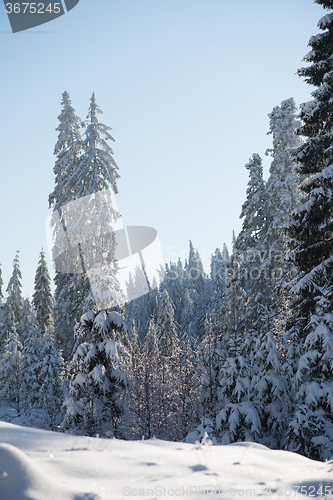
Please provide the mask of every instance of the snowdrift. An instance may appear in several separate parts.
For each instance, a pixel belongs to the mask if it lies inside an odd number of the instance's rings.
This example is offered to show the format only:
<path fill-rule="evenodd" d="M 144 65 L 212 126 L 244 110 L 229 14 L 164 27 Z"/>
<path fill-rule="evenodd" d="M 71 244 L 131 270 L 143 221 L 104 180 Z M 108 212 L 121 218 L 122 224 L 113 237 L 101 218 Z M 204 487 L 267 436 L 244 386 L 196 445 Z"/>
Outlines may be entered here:
<path fill-rule="evenodd" d="M 252 443 L 240 443 L 222 446 L 167 442 L 153 439 L 145 441 L 125 441 L 71 436 L 0 422 L 0 500 L 122 500 L 128 498 L 164 499 L 189 497 L 193 499 L 226 498 L 286 498 L 323 497 L 330 492 L 333 479 L 333 462 L 316 462 L 290 452 L 269 450 L 264 446 Z"/>

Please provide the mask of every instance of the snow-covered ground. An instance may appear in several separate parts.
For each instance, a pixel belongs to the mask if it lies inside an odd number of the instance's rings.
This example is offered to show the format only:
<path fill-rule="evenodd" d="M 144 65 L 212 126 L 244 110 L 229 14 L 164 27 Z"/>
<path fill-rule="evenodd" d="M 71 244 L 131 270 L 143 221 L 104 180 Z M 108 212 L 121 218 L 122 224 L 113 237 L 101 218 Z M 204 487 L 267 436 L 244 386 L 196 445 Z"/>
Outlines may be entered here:
<path fill-rule="evenodd" d="M 251 443 L 241 443 L 225 446 L 215 446 L 167 442 L 158 440 L 136 441 L 105 440 L 96 438 L 78 437 L 0 422 L 0 500 L 94 500 L 122 499 L 138 497 L 147 499 L 193 498 L 285 498 L 324 497 L 333 479 L 333 462 L 316 462 L 289 452 L 269 450 L 263 446 Z"/>

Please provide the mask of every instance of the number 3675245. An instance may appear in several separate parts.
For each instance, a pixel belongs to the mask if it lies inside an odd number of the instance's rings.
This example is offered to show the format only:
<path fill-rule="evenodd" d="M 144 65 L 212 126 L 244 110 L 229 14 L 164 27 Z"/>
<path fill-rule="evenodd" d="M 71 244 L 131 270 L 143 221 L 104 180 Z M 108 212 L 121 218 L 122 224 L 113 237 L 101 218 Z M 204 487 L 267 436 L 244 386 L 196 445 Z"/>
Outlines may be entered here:
<path fill-rule="evenodd" d="M 21 13 L 25 14 L 26 13 L 34 14 L 53 13 L 57 14 L 61 12 L 61 3 L 51 3 L 47 4 L 41 3 L 28 3 L 6 3 L 6 12 L 9 14 L 14 13 L 16 14 Z"/>

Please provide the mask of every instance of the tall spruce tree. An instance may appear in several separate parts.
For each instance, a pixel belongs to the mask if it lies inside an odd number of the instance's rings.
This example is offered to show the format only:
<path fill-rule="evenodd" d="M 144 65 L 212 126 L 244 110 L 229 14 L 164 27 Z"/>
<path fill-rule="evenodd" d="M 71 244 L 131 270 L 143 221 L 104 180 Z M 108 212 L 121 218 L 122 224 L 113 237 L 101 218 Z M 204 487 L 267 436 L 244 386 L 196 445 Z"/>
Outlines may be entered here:
<path fill-rule="evenodd" d="M 280 448 L 282 441 L 281 437 L 285 434 L 289 412 L 291 408 L 291 398 L 288 390 L 288 386 L 282 366 L 282 359 L 275 336 L 273 332 L 274 318 L 274 312 L 269 308 L 262 307 L 262 323 L 266 325 L 266 329 L 262 331 L 252 344 L 252 348 L 249 357 L 250 362 L 253 367 L 251 381 L 251 389 L 253 393 L 253 404 L 259 416 L 261 423 L 260 441 L 271 448 Z"/>
<path fill-rule="evenodd" d="M 123 405 L 120 396 L 127 384 L 123 363 L 123 359 L 126 354 L 124 347 L 118 342 L 114 340 L 117 330 L 122 330 L 123 322 L 119 314 L 115 311 L 108 313 L 104 311 L 95 312 L 89 311 L 81 317 L 79 334 L 91 339 L 91 341 L 81 343 L 77 349 L 69 366 L 70 374 L 69 396 L 65 401 L 66 414 L 61 425 L 63 429 L 78 434 L 93 436 L 99 434 L 103 437 L 123 437 L 119 428 L 119 422 L 123 414 Z"/>
<path fill-rule="evenodd" d="M 18 334 L 14 326 L 8 333 L 0 360 L 0 397 L 15 408 L 18 414 L 20 414 L 22 405 L 21 398 L 21 385 L 23 374 L 22 372 L 21 357 L 22 346 L 19 340 Z"/>
<path fill-rule="evenodd" d="M 16 332 L 15 324 L 15 320 L 13 311 L 9 302 L 7 301 L 5 304 L 3 309 L 2 322 L 0 329 L 0 353 L 1 353 L 7 340 L 9 336 L 15 329 Z"/>
<path fill-rule="evenodd" d="M 42 356 L 41 357 L 42 341 L 37 328 L 30 328 L 28 337 L 24 340 L 21 362 L 23 375 L 21 388 L 22 400 L 22 405 L 25 411 L 29 415 L 39 405 L 40 395 L 39 393 L 41 385 L 39 377 L 41 368 Z"/>
<path fill-rule="evenodd" d="M 61 423 L 63 416 L 63 411 L 62 407 L 64 400 L 65 391 L 64 376 L 65 376 L 64 361 L 60 353 L 56 348 L 50 336 L 45 336 L 42 341 L 40 354 L 41 360 L 38 380 L 39 382 L 39 404 L 43 410 L 42 415 L 42 424 L 47 428 L 54 431 Z"/>
<path fill-rule="evenodd" d="M 81 132 L 80 134 L 81 120 L 77 116 L 75 110 L 72 106 L 71 100 L 69 94 L 65 91 L 62 95 L 62 109 L 58 118 L 59 124 L 55 131 L 59 132 L 57 142 L 54 149 L 54 153 L 57 157 L 53 171 L 55 176 L 55 188 L 49 196 L 49 205 L 56 210 L 75 198 L 71 193 L 71 188 L 68 181 L 73 173 L 80 157 L 82 147 Z"/>
<path fill-rule="evenodd" d="M 189 253 L 188 260 L 185 260 L 183 285 L 184 287 L 184 295 L 187 288 L 189 291 L 189 295 L 193 303 L 193 308 L 195 316 L 192 326 L 193 329 L 191 333 L 199 342 L 204 334 L 204 326 L 205 316 L 208 311 L 211 297 L 209 293 L 210 291 L 208 282 L 208 278 L 204 270 L 201 258 L 199 252 L 194 247 L 190 239 L 189 246 Z"/>
<path fill-rule="evenodd" d="M 65 402 L 66 413 L 61 427 L 75 433 L 81 433 L 92 436 L 98 434 L 107 437 L 123 437 L 119 427 L 121 418 L 123 414 L 123 403 L 122 394 L 127 385 L 123 359 L 128 354 L 119 340 L 123 337 L 125 326 L 124 320 L 116 310 L 123 299 L 119 284 L 116 278 L 117 269 L 107 262 L 105 248 L 100 248 L 100 261 L 95 263 L 95 267 L 87 271 L 91 286 L 91 309 L 82 315 L 79 325 L 75 329 L 75 335 L 83 341 L 78 346 L 70 363 L 70 378 L 69 395 Z"/>
<path fill-rule="evenodd" d="M 151 315 L 150 307 L 149 304 L 151 291 L 149 281 L 148 283 L 143 268 L 137 267 L 135 269 L 134 280 L 131 276 L 128 285 L 128 292 L 133 294 L 134 298 L 126 308 L 127 313 L 126 316 L 127 323 L 129 324 L 134 320 L 137 328 L 140 341 L 142 341 L 147 331 Z M 132 285 L 132 290 L 129 289 Z"/>
<path fill-rule="evenodd" d="M 199 388 L 200 384 L 197 367 L 196 352 L 194 347 L 195 343 L 188 332 L 184 332 L 177 346 L 176 367 L 176 385 L 175 389 L 178 402 L 176 410 L 177 414 L 178 426 L 180 439 L 184 439 L 195 427 L 200 412 L 199 407 Z"/>
<path fill-rule="evenodd" d="M 164 290 L 162 294 L 157 320 L 157 333 L 158 343 L 160 351 L 163 356 L 172 356 L 172 355 L 177 344 L 177 337 L 178 339 L 177 330 L 174 321 L 174 310 L 168 294 L 167 290 Z"/>
<path fill-rule="evenodd" d="M 240 354 L 227 358 L 221 369 L 220 390 L 220 399 L 222 408 L 216 417 L 216 431 L 219 441 L 223 444 L 240 441 L 257 441 L 260 435 L 261 427 L 260 417 L 253 403 L 253 393 L 251 389 L 251 380 L 253 375 L 253 371 L 252 367 L 246 358 Z"/>
<path fill-rule="evenodd" d="M 303 125 L 299 128 L 299 134 L 307 139 L 299 148 L 295 159 L 299 162 L 298 172 L 303 179 L 299 187 L 301 192 L 302 202 L 293 212 L 288 231 L 289 235 L 292 239 L 291 245 L 295 261 L 299 274 L 297 281 L 292 290 L 295 298 L 294 309 L 300 321 L 300 336 L 304 339 L 306 335 L 302 332 L 310 317 L 315 311 L 315 302 L 316 290 L 313 283 L 316 282 L 317 286 L 332 285 L 333 255 L 332 234 L 333 228 L 332 207 L 333 187 L 332 142 L 333 122 L 332 114 L 333 84 L 333 20 L 332 13 L 328 13 L 319 21 L 318 25 L 322 32 L 310 38 L 309 43 L 311 50 L 304 58 L 310 64 L 298 70 L 298 75 L 305 78 L 306 83 L 316 87 L 312 94 L 313 100 L 301 105 L 300 117 Z M 333 7 L 333 0 L 316 0 L 317 4 L 330 11 Z"/>
<path fill-rule="evenodd" d="M 49 274 L 44 251 L 42 250 L 40 254 L 40 257 L 35 277 L 34 292 L 32 301 L 36 316 L 36 322 L 37 326 L 40 330 L 43 336 L 47 330 L 50 332 L 53 326 L 53 301 L 51 289 L 51 280 Z"/>
<path fill-rule="evenodd" d="M 6 290 L 8 294 L 7 301 L 11 308 L 13 312 L 14 316 L 15 325 L 19 324 L 21 320 L 21 313 L 23 304 L 22 291 L 21 293 L 22 286 L 21 282 L 22 276 L 20 269 L 19 258 L 19 250 L 15 256 L 13 263 L 13 271 Z"/>
<path fill-rule="evenodd" d="M 333 16 L 331 11 L 318 22 L 321 33 L 310 38 L 309 43 L 311 50 L 304 58 L 310 65 L 298 70 L 298 75 L 304 77 L 306 82 L 315 87 L 311 101 L 301 105 L 300 117 L 302 121 L 298 133 L 307 139 L 297 150 L 296 159 L 299 163 L 297 171 L 300 176 L 300 203 L 293 211 L 286 231 L 290 239 L 291 254 L 298 272 L 291 286 L 292 297 L 290 317 L 288 323 L 290 345 L 287 354 L 292 387 L 296 391 L 294 411 L 291 418 L 285 446 L 288 450 L 296 451 L 312 458 L 323 459 L 331 456 L 332 428 L 328 375 L 331 364 L 332 301 L 329 294 L 332 286 L 333 255 L 332 236 L 333 225 L 332 210 L 333 182 L 332 143 L 331 139 L 333 130 L 332 110 L 333 90 Z M 333 6 L 332 0 L 316 0 L 326 10 L 332 11 Z"/>
<path fill-rule="evenodd" d="M 204 420 L 209 419 L 212 423 L 220 409 L 219 392 L 221 374 L 220 372 L 226 358 L 226 352 L 222 345 L 220 332 L 209 313 L 205 321 L 205 334 L 198 348 L 197 356 L 198 370 L 198 374 L 200 378 L 200 395 L 201 415 Z"/>
<path fill-rule="evenodd" d="M 53 210 L 51 222 L 54 240 L 53 253 L 53 259 L 56 271 L 55 280 L 55 307 L 54 311 L 55 335 L 56 342 L 64 351 L 64 355 L 68 358 L 71 352 L 73 343 L 73 337 L 72 333 L 76 318 L 79 317 L 83 299 L 86 294 L 86 288 L 84 278 L 78 272 L 77 257 L 68 241 L 67 228 L 68 221 L 65 217 L 67 204 L 75 200 L 75 194 L 70 179 L 77 166 L 82 150 L 82 142 L 80 130 L 81 126 L 81 120 L 76 114 L 71 102 L 69 94 L 65 91 L 62 95 L 62 109 L 58 118 L 59 124 L 56 129 L 59 133 L 54 152 L 57 158 L 54 166 L 55 186 L 49 197 L 49 205 Z"/>
<path fill-rule="evenodd" d="M 128 416 L 130 431 L 126 432 L 130 437 L 139 438 L 143 436 L 146 438 L 159 437 L 159 430 L 161 422 L 161 409 L 159 405 L 158 392 L 160 366 L 159 353 L 156 332 L 156 328 L 153 320 L 151 320 L 143 344 L 139 343 L 138 336 L 134 322 L 132 326 L 131 339 L 131 360 L 128 366 L 128 370 L 129 388 L 127 396 L 128 406 L 129 411 Z"/>
<path fill-rule="evenodd" d="M 242 330 L 246 332 L 253 331 L 260 307 L 257 302 L 270 300 L 270 295 L 265 293 L 265 285 L 267 285 L 267 263 L 268 259 L 267 250 L 263 245 L 265 234 L 267 216 L 266 212 L 267 208 L 265 183 L 263 179 L 263 173 L 262 160 L 258 154 L 254 154 L 245 167 L 249 172 L 249 178 L 247 190 L 247 198 L 242 207 L 240 218 L 243 218 L 242 230 L 235 241 L 233 259 L 233 270 L 235 273 L 235 267 L 238 263 L 238 284 L 235 283 L 235 278 L 232 279 L 229 286 L 238 287 L 242 292 L 242 298 L 239 304 Z"/>
<path fill-rule="evenodd" d="M 302 139 L 296 134 L 300 124 L 297 114 L 298 109 L 293 98 L 281 102 L 281 106 L 276 106 L 268 116 L 270 120 L 270 129 L 268 133 L 272 135 L 273 143 L 273 148 L 267 150 L 265 155 L 270 155 L 273 159 L 270 167 L 269 176 L 266 186 L 266 197 L 269 201 L 266 214 L 267 220 L 266 238 L 268 238 L 271 253 L 277 251 L 284 253 L 285 249 L 285 241 L 286 237 L 283 230 L 285 225 L 289 220 L 290 214 L 299 202 L 299 194 L 297 186 L 299 179 L 298 175 L 296 171 L 297 165 L 294 154 L 296 149 L 302 145 Z"/>
<path fill-rule="evenodd" d="M 21 316 L 21 322 L 19 327 L 19 331 L 21 332 L 22 345 L 24 345 L 24 341 L 29 338 L 32 331 L 34 335 L 34 331 L 36 326 L 36 318 L 29 299 L 28 297 L 23 300 L 23 304 Z"/>
<path fill-rule="evenodd" d="M 226 261 L 224 253 L 220 251 L 220 249 L 216 247 L 215 254 L 211 256 L 210 278 L 211 288 L 211 308 L 217 318 L 221 309 L 223 301 L 223 295 L 226 288 L 227 282 L 227 272 L 226 267 L 228 262 Z"/>
<path fill-rule="evenodd" d="M 267 294 L 271 297 L 271 305 L 274 304 L 274 310 L 283 309 L 283 290 L 287 285 L 297 274 L 295 266 L 287 255 L 289 250 L 288 245 L 289 239 L 285 233 L 286 226 L 290 219 L 291 212 L 299 202 L 299 193 L 298 189 L 299 177 L 297 173 L 297 163 L 295 159 L 295 152 L 302 143 L 301 138 L 296 134 L 300 123 L 297 116 L 298 110 L 294 98 L 283 100 L 280 106 L 276 106 L 269 115 L 270 121 L 270 131 L 267 133 L 272 135 L 273 141 L 273 148 L 266 151 L 266 155 L 270 154 L 273 158 L 270 168 L 270 174 L 266 186 L 266 200 L 267 204 L 266 213 L 265 235 L 261 247 L 266 256 L 266 272 L 265 282 Z"/>
<path fill-rule="evenodd" d="M 296 405 L 292 419 L 290 420 L 285 442 L 285 448 L 299 453 L 315 460 L 328 460 L 333 454 L 333 419 L 332 415 L 333 405 L 332 371 L 333 363 L 333 326 L 332 301 L 332 286 L 318 287 L 314 282 L 314 286 L 317 291 L 315 313 L 311 315 L 310 321 L 305 330 L 307 334 L 303 347 L 303 353 L 299 360 L 295 379 L 296 393 L 295 401 Z"/>
<path fill-rule="evenodd" d="M 56 306 L 56 319 L 61 321 L 62 316 L 69 327 L 64 326 L 60 346 L 64 348 L 64 357 L 69 357 L 74 345 L 72 333 L 76 317 L 80 317 L 84 307 L 90 306 L 86 301 L 90 282 L 86 279 L 89 269 L 94 269 L 96 258 L 100 248 L 104 248 L 107 255 L 106 259 L 115 265 L 115 234 L 112 227 L 113 222 L 121 216 L 113 207 L 110 189 L 118 193 L 116 181 L 119 177 L 118 168 L 113 158 L 113 152 L 107 141 L 115 139 L 109 134 L 110 127 L 98 122 L 98 114 L 102 113 L 96 101 L 93 93 L 86 123 L 85 138 L 78 146 L 80 153 L 75 148 L 75 157 L 69 165 L 70 176 L 66 177 L 66 191 L 63 198 L 67 205 L 61 207 L 61 217 L 55 216 L 59 226 L 63 227 L 62 238 L 55 245 L 56 258 L 63 259 L 59 247 L 66 255 L 67 272 L 71 272 L 73 276 L 56 276 L 57 287 L 55 295 L 57 303 L 61 306 L 58 313 Z M 73 114 L 71 127 L 77 130 L 78 124 Z M 65 142 L 64 147 L 70 146 Z"/>
<path fill-rule="evenodd" d="M 113 206 L 111 188 L 115 194 L 119 192 L 116 182 L 119 177 L 118 168 L 113 158 L 113 152 L 108 142 L 110 140 L 115 141 L 108 131 L 112 129 L 98 121 L 98 114 L 102 114 L 93 93 L 87 119 L 87 126 L 83 143 L 83 151 L 77 166 L 70 180 L 70 184 L 75 194 L 75 203 L 69 208 L 67 229 L 71 236 L 72 243 L 78 249 L 77 258 L 80 263 L 82 272 L 88 274 L 89 268 L 93 269 L 102 252 L 104 260 L 116 267 L 115 255 L 116 247 L 115 233 L 112 226 L 121 216 Z"/>

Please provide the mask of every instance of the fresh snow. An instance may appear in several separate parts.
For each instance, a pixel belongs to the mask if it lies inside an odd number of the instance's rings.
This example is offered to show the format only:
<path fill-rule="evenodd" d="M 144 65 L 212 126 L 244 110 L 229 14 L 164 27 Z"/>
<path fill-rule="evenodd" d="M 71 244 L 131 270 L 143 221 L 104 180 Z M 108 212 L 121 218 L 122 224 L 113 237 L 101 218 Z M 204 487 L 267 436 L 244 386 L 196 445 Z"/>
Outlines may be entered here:
<path fill-rule="evenodd" d="M 320 29 L 324 30 L 324 29 L 328 28 L 328 26 L 332 23 L 333 19 L 333 13 L 329 13 L 320 19 L 317 25 Z"/>
<path fill-rule="evenodd" d="M 316 462 L 291 452 L 272 450 L 254 443 L 241 443 L 222 445 L 197 444 L 170 442 L 152 439 L 144 441 L 128 441 L 80 437 L 23 427 L 0 421 L 0 500 L 96 500 L 123 499 L 137 497 L 148 499 L 189 497 L 193 499 L 234 497 L 239 498 L 303 498 L 315 491 L 312 496 L 320 497 L 318 491 L 325 491 L 325 486 L 329 487 L 333 479 L 333 462 Z M 299 492 L 303 486 L 303 495 Z"/>

